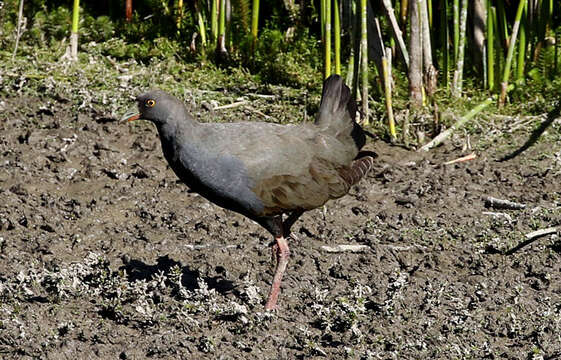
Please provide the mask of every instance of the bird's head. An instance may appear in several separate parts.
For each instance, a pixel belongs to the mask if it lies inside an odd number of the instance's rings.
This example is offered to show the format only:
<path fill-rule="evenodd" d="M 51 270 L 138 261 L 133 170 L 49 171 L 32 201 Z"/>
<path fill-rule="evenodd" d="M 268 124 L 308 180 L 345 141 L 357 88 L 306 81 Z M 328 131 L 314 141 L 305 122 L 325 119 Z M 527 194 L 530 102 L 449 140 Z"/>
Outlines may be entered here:
<path fill-rule="evenodd" d="M 184 105 L 176 98 L 160 90 L 153 90 L 140 95 L 136 97 L 137 108 L 130 109 L 123 117 L 123 120 L 132 121 L 140 119 L 151 121 L 158 125 L 166 122 L 175 115 L 176 112 L 184 110 Z"/>

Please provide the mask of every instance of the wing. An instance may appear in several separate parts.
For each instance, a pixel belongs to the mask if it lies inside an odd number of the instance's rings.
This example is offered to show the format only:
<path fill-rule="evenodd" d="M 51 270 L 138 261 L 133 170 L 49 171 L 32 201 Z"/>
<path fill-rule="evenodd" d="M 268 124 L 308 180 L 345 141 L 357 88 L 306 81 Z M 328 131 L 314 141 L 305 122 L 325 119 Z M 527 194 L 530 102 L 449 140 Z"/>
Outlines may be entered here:
<path fill-rule="evenodd" d="M 287 126 L 264 123 L 236 123 L 232 124 L 218 124 L 213 131 L 214 136 L 224 138 L 228 136 L 229 141 L 220 143 L 215 141 L 214 150 L 222 156 L 232 156 L 243 164 L 252 183 L 251 190 L 263 203 L 263 213 L 259 216 L 268 216 L 299 209 L 308 210 L 321 206 L 330 199 L 341 197 L 349 191 L 350 184 L 344 177 L 358 151 L 354 146 L 345 145 L 336 138 L 319 131 L 315 126 Z"/>

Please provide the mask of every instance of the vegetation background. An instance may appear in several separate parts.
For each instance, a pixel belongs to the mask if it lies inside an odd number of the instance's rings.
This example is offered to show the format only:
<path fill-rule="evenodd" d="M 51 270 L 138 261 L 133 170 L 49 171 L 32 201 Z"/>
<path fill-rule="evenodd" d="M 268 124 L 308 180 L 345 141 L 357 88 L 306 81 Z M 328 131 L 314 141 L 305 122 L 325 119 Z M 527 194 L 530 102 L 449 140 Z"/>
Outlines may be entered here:
<path fill-rule="evenodd" d="M 210 88 L 225 81 L 238 87 L 250 84 L 254 87 L 276 85 L 308 90 L 317 97 L 323 79 L 333 72 L 344 76 L 361 104 L 363 123 L 372 123 L 380 134 L 406 145 L 418 146 L 441 131 L 441 117 L 445 127 L 459 120 L 471 110 L 479 111 L 491 103 L 507 109 L 487 111 L 510 113 L 529 113 L 551 109 L 553 100 L 559 96 L 561 65 L 561 3 L 556 0 L 493 1 L 479 0 L 364 1 L 338 0 L 305 1 L 285 0 L 260 4 L 259 0 L 220 0 L 198 1 L 166 0 L 80 2 L 76 1 L 24 1 L 8 0 L 0 8 L 2 61 L 7 70 L 2 78 L 2 92 L 44 90 L 45 84 L 53 80 L 53 87 L 67 87 L 75 82 L 77 73 L 97 72 L 104 74 L 86 82 L 84 88 L 98 91 L 115 88 L 118 83 L 129 82 L 135 85 L 158 85 L 173 92 L 189 87 Z M 118 63 L 134 66 L 158 63 L 157 74 L 139 75 L 133 70 L 126 75 Z M 156 76 L 173 76 L 175 81 L 153 81 Z M 78 34 L 79 40 L 72 47 L 72 33 Z M 315 105 L 310 105 L 309 113 L 315 112 Z"/>

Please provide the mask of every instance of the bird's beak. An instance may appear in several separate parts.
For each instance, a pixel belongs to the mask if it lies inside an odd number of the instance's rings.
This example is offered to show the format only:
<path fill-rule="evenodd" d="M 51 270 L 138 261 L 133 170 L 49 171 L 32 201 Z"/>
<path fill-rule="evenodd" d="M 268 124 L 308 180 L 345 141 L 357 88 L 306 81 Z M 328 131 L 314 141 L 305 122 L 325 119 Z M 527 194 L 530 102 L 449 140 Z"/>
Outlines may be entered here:
<path fill-rule="evenodd" d="M 121 121 L 128 121 L 128 122 L 140 119 L 140 115 L 137 108 L 135 107 L 131 107 L 133 108 L 128 109 L 121 119 Z"/>

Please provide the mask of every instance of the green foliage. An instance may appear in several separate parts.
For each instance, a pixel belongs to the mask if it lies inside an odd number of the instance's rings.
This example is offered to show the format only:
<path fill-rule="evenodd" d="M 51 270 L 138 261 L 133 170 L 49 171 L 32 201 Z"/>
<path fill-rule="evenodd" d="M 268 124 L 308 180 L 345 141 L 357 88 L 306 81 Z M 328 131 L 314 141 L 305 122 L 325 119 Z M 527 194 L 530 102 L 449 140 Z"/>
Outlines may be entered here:
<path fill-rule="evenodd" d="M 267 3 L 259 12 L 259 37 L 255 52 L 250 51 L 252 41 L 249 29 L 251 21 L 251 0 L 233 0 L 232 5 L 232 23 L 226 38 L 230 61 L 221 64 L 221 69 L 230 74 L 241 68 L 250 72 L 257 80 L 270 84 L 277 84 L 295 87 L 317 88 L 320 84 L 323 59 L 319 41 L 320 30 L 318 1 L 299 3 L 292 15 L 282 2 Z M 108 6 L 95 2 L 82 2 L 79 45 L 82 53 L 105 56 L 123 60 L 133 59 L 147 64 L 152 58 L 160 59 L 173 58 L 179 62 L 209 65 L 213 48 L 203 52 L 197 39 L 197 53 L 192 53 L 189 47 L 194 32 L 199 32 L 193 4 L 185 1 L 185 7 L 178 24 L 175 0 L 145 0 L 134 3 L 133 20 L 129 23 L 125 21 L 122 5 L 113 2 Z M 25 2 L 24 13 L 27 22 L 21 37 L 18 55 L 36 55 L 41 51 L 52 51 L 54 61 L 64 54 L 71 28 L 71 1 L 31 0 Z M 546 97 L 552 95 L 542 90 L 551 89 L 559 74 L 554 72 L 554 47 L 551 43 L 552 33 L 561 31 L 559 13 L 543 14 L 539 21 L 550 25 L 539 31 L 545 39 L 534 61 L 535 42 L 539 37 L 529 29 L 528 62 L 526 68 L 529 85 L 513 94 L 514 98 L 522 100 L 524 93 L 543 93 Z M 18 0 L 6 0 L 0 8 L 0 46 L 2 57 L 11 52 L 15 44 Z M 407 107 L 409 94 L 407 75 L 397 55 L 393 65 L 394 84 L 393 106 L 398 111 Z M 482 85 L 481 72 L 473 72 L 473 66 L 481 60 L 468 58 L 466 62 L 466 84 L 465 95 L 488 96 L 478 92 Z M 370 70 L 368 80 L 371 98 L 379 99 L 383 94 L 379 87 L 380 79 Z M 504 60 L 504 42 L 495 43 L 496 70 Z M 441 81 L 436 97 L 440 104 L 448 104 L 446 86 Z M 382 36 L 388 46 L 390 37 L 389 24 L 386 18 L 381 16 Z M 381 101 L 372 101 L 369 105 L 378 115 L 385 112 Z M 208 12 L 208 1 L 198 1 L 203 15 Z M 349 51 L 350 42 L 343 41 L 343 62 Z M 443 46 L 437 46 L 440 38 L 434 37 L 437 55 L 442 55 Z M 508 15 L 503 25 L 509 31 L 512 21 Z M 442 29 L 448 29 L 453 17 L 449 14 L 448 23 L 443 23 Z"/>
<path fill-rule="evenodd" d="M 538 54 L 537 61 L 534 62 L 534 65 L 528 74 L 531 79 L 541 88 L 546 85 L 550 84 L 553 78 L 554 74 L 554 70 L 553 66 L 554 62 L 555 52 L 554 46 L 545 46 L 540 49 Z"/>
<path fill-rule="evenodd" d="M 119 38 L 113 38 L 107 41 L 99 43 L 91 43 L 86 46 L 88 52 L 101 55 L 107 55 L 119 59 L 123 59 L 132 58 L 143 61 L 147 61 L 151 58 L 162 58 L 171 57 L 176 54 L 178 47 L 177 43 L 166 38 L 158 38 L 153 41 L 148 41 L 146 40 L 139 43 L 130 44 Z"/>
<path fill-rule="evenodd" d="M 279 30 L 266 29 L 261 33 L 254 61 L 255 65 L 254 67 L 263 81 L 276 84 L 282 84 L 292 86 L 309 86 L 318 82 L 318 71 L 320 71 L 322 62 L 321 52 L 316 41 L 310 37 L 307 31 L 302 31 L 299 36 L 291 41 L 286 40 L 283 33 Z"/>
<path fill-rule="evenodd" d="M 43 10 L 35 13 L 33 19 L 31 27 L 27 34 L 27 38 L 32 46 L 40 46 L 46 43 L 51 45 L 69 36 L 71 29 L 71 12 L 69 8 L 61 6 L 51 11 L 47 12 Z M 113 37 L 115 33 L 115 26 L 108 16 L 100 16 L 96 18 L 88 14 L 81 17 L 79 27 L 81 43 L 92 41 L 100 42 L 105 41 Z"/>
<path fill-rule="evenodd" d="M 82 39 L 86 39 L 90 41 L 94 41 L 99 42 L 106 41 L 115 36 L 115 25 L 108 16 L 100 16 L 96 18 L 86 15 L 83 19 L 83 23 L 80 36 L 81 35 Z"/>
<path fill-rule="evenodd" d="M 46 41 L 50 44 L 54 41 L 59 41 L 65 37 L 69 36 L 71 28 L 71 13 L 70 8 L 61 6 L 49 12 L 41 11 L 37 12 L 34 16 L 31 30 L 29 34 L 36 45 L 38 45 Z"/>
<path fill-rule="evenodd" d="M 241 25 L 241 27 L 245 33 L 249 32 L 250 28 L 251 16 L 251 5 L 250 0 L 233 0 L 233 8 L 238 10 L 236 12 L 236 17 Z"/>

